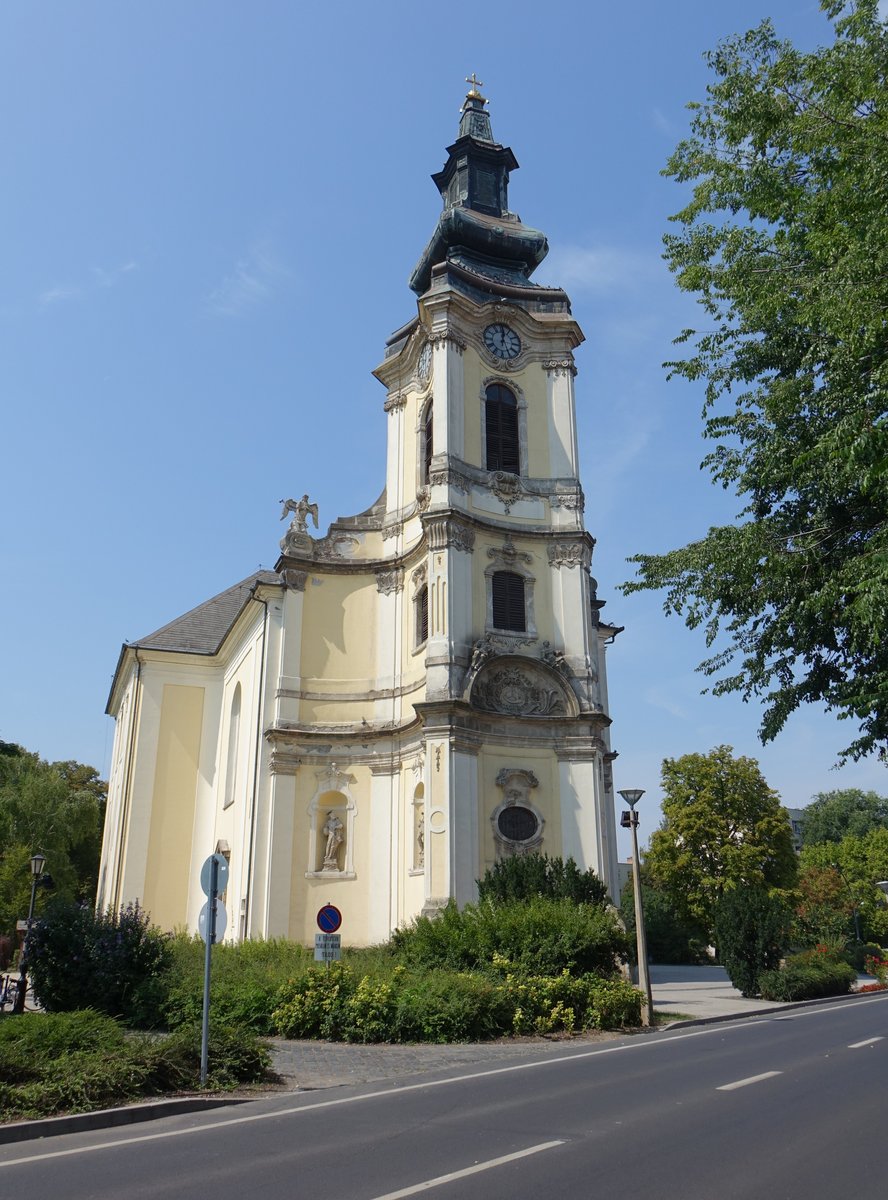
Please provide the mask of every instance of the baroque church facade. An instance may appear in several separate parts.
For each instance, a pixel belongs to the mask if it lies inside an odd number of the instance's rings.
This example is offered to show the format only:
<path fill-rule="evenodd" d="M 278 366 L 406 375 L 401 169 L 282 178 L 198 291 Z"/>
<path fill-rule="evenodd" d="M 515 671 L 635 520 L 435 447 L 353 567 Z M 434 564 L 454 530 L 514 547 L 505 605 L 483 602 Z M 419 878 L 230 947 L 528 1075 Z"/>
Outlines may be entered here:
<path fill-rule="evenodd" d="M 307 495 L 284 504 L 290 520 L 274 571 L 259 571 L 144 639 L 122 646 L 107 708 L 116 725 L 98 900 L 103 909 L 138 900 L 160 927 L 198 927 L 201 863 L 215 850 L 229 858 L 227 937 L 286 937 L 310 943 L 319 906 L 330 901 L 340 907 L 346 944 L 377 943 L 418 914 L 476 897 L 476 880 L 501 857 L 538 850 L 593 868 L 615 894 L 618 886 L 605 649 L 620 630 L 604 621 L 590 570 L 594 541 L 584 526 L 576 424 L 574 351 L 583 339 L 564 291 L 532 283 L 531 275 L 547 253 L 547 240 L 508 209 L 508 180 L 518 165 L 511 150 L 494 141 L 486 102 L 473 82 L 444 168 L 434 176 L 444 208 L 409 283 L 417 298 L 417 314 L 389 338 L 375 376 L 385 389 L 386 479 L 380 499 L 358 516 L 337 519 L 323 536 L 312 536 L 318 513 Z"/>

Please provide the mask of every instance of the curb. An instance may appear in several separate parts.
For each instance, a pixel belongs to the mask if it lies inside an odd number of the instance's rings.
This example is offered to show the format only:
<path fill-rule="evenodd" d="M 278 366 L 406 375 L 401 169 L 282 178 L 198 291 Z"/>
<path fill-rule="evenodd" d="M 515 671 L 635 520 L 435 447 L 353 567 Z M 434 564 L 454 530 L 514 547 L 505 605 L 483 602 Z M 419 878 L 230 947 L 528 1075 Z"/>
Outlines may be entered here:
<path fill-rule="evenodd" d="M 803 1001 L 789 1002 L 768 1007 L 730 1013 L 714 1016 L 677 1020 L 661 1027 L 664 1031 L 681 1028 L 735 1021 L 750 1017 L 758 1017 L 781 1013 L 787 1011 L 808 1008 L 839 1001 L 856 999 L 863 995 L 869 995 L 874 993 L 853 992 L 829 997 L 820 997 Z"/>
<path fill-rule="evenodd" d="M 249 1102 L 246 1098 L 204 1097 L 188 1096 L 70 1115 L 23 1121 L 0 1125 L 0 1145 L 58 1135 L 129 1125 L 185 1113 L 206 1111 L 225 1106 Z"/>

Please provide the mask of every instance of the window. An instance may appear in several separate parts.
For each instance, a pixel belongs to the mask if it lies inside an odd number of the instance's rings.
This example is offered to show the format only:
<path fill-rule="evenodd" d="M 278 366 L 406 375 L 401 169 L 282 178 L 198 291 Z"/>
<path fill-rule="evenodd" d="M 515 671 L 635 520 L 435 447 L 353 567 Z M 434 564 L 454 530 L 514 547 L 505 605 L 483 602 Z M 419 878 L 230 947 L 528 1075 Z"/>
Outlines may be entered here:
<path fill-rule="evenodd" d="M 415 613 L 416 647 L 422 646 L 428 639 L 429 629 L 429 616 L 428 585 L 423 585 L 414 599 Z"/>
<path fill-rule="evenodd" d="M 239 682 L 235 688 L 230 710 L 226 764 L 226 771 L 223 802 L 223 808 L 229 808 L 236 798 L 237 780 L 239 732 L 241 707 L 241 686 Z"/>
<path fill-rule="evenodd" d="M 519 805 L 512 805 L 501 810 L 496 820 L 497 829 L 503 840 L 508 843 L 521 844 L 533 841 L 538 835 L 540 828 L 540 823 L 532 809 Z"/>
<path fill-rule="evenodd" d="M 486 469 L 493 471 L 502 471 L 516 475 L 520 474 L 520 467 L 518 405 L 516 397 L 510 389 L 501 384 L 491 384 L 485 390 L 485 429 Z"/>
<path fill-rule="evenodd" d="M 430 399 L 425 409 L 422 426 L 422 456 L 421 483 L 426 486 L 429 482 L 433 452 L 433 406 Z"/>
<path fill-rule="evenodd" d="M 524 633 L 527 629 L 525 603 L 525 578 L 511 571 L 496 571 L 492 577 L 492 618 L 494 628 Z"/>

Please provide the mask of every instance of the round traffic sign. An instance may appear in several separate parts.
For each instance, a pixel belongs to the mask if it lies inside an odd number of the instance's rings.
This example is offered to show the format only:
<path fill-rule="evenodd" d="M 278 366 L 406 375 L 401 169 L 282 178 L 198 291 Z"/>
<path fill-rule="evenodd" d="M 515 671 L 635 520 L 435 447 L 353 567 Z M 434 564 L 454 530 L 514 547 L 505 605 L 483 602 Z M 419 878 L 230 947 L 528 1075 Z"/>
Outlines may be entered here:
<path fill-rule="evenodd" d="M 221 942 L 224 936 L 227 926 L 227 911 L 218 897 L 215 901 L 215 915 L 214 944 Z M 206 943 L 208 939 L 210 901 L 208 900 L 201 909 L 198 918 L 198 933 Z"/>
<path fill-rule="evenodd" d="M 227 860 L 222 854 L 216 853 L 208 857 L 202 865 L 200 880 L 202 890 L 206 896 L 210 896 L 212 865 L 215 858 L 217 866 L 216 885 L 217 894 L 225 891 L 229 875 L 229 865 Z"/>
<path fill-rule="evenodd" d="M 335 906 L 328 903 L 319 910 L 317 916 L 317 924 L 322 933 L 334 933 L 340 928 L 342 921 L 342 915 L 339 909 Z"/>

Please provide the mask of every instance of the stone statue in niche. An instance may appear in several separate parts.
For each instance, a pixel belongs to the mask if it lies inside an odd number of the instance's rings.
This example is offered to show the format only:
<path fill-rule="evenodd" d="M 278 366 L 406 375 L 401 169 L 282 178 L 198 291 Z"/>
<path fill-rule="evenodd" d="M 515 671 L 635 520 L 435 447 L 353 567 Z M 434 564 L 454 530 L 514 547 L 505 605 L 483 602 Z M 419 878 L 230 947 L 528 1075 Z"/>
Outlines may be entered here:
<path fill-rule="evenodd" d="M 339 849 L 344 840 L 344 825 L 332 810 L 327 812 L 327 817 L 322 831 L 326 838 L 323 866 L 323 871 L 339 871 L 338 857 Z"/>
<path fill-rule="evenodd" d="M 424 839 L 424 806 L 417 806 L 417 821 L 415 855 L 415 867 L 418 869 L 424 867 L 424 856 L 425 852 Z"/>

